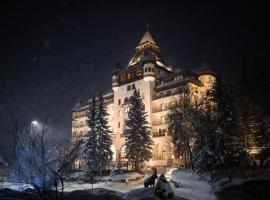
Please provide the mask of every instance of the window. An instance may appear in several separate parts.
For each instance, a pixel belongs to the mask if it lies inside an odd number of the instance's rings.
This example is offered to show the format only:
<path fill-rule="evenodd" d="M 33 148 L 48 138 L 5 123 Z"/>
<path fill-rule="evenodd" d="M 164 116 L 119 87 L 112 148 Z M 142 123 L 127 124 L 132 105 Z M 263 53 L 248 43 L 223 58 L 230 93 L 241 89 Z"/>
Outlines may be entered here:
<path fill-rule="evenodd" d="M 151 72 L 151 67 L 148 67 L 148 71 Z"/>
<path fill-rule="evenodd" d="M 127 87 L 127 91 L 130 91 L 131 90 L 131 86 L 129 84 Z"/>
<path fill-rule="evenodd" d="M 132 89 L 135 89 L 135 84 L 132 84 Z"/>
<path fill-rule="evenodd" d="M 167 160 L 167 147 L 164 146 L 162 149 L 162 160 Z"/>
<path fill-rule="evenodd" d="M 118 128 L 122 127 L 121 126 L 121 123 L 119 121 L 118 123 Z"/>
<path fill-rule="evenodd" d="M 125 152 L 126 146 L 122 146 L 120 153 L 120 157 L 123 158 L 127 157 L 126 156 L 126 153 Z"/>
<path fill-rule="evenodd" d="M 131 79 L 131 73 L 129 73 L 128 72 L 127 77 L 128 80 Z"/>
<path fill-rule="evenodd" d="M 145 68 L 145 72 L 147 72 L 147 68 Z"/>
<path fill-rule="evenodd" d="M 121 99 L 118 99 L 118 105 L 121 105 Z"/>
<path fill-rule="evenodd" d="M 160 94 L 161 99 L 162 98 L 164 97 L 164 93 L 162 91 Z"/>
<path fill-rule="evenodd" d="M 170 96 L 171 94 L 171 90 L 168 90 L 166 93 L 167 96 Z"/>
<path fill-rule="evenodd" d="M 141 77 L 142 75 L 142 70 L 138 70 L 136 73 L 137 78 L 138 77 Z"/>
<path fill-rule="evenodd" d="M 161 110 L 165 110 L 165 104 L 161 104 L 160 106 Z"/>
<path fill-rule="evenodd" d="M 127 105 L 124 109 L 124 111 L 126 114 L 129 110 L 129 107 Z"/>
<path fill-rule="evenodd" d="M 161 119 L 161 123 L 164 124 L 165 124 L 166 121 L 165 116 L 162 116 Z"/>
<path fill-rule="evenodd" d="M 129 100 L 128 97 L 125 97 L 124 102 L 124 104 L 127 104 Z"/>

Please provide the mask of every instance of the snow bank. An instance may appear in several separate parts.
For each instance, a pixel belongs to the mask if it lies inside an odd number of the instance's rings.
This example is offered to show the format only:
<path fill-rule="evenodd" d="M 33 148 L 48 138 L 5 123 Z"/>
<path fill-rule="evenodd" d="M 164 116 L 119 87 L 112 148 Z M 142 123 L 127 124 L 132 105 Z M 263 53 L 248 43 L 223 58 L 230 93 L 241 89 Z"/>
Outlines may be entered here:
<path fill-rule="evenodd" d="M 172 171 L 171 178 L 172 180 L 182 184 L 183 188 L 175 188 L 172 183 L 171 185 L 174 190 L 176 196 L 178 196 L 186 198 L 192 200 L 215 200 L 216 196 L 212 193 L 213 189 L 211 185 L 206 181 L 208 180 L 203 179 L 196 174 L 192 174 L 192 170 L 182 170 L 179 169 Z"/>
<path fill-rule="evenodd" d="M 155 200 L 156 198 L 157 200 L 160 198 L 155 197 L 154 194 L 154 188 L 138 188 L 140 189 L 135 189 L 130 191 L 126 193 L 122 196 L 124 199 L 128 200 L 133 199 L 131 200 L 147 199 L 151 199 Z"/>
<path fill-rule="evenodd" d="M 6 182 L 0 182 L 0 189 L 4 188 L 8 188 L 13 190 L 22 191 L 23 191 L 28 188 L 33 188 L 31 185 L 22 183 Z"/>

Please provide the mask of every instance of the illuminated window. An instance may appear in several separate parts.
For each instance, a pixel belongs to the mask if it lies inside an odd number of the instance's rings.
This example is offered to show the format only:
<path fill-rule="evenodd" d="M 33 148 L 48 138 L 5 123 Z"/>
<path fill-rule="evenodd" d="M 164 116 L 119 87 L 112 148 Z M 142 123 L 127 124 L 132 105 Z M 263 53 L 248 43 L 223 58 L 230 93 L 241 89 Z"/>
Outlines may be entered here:
<path fill-rule="evenodd" d="M 162 116 L 161 119 L 161 123 L 164 124 L 165 124 L 166 120 L 165 116 Z"/>
<path fill-rule="evenodd" d="M 127 77 L 128 80 L 131 79 L 131 73 L 129 73 L 128 72 Z"/>
<path fill-rule="evenodd" d="M 129 107 L 128 106 L 124 108 L 124 112 L 127 113 L 129 111 Z"/>
<path fill-rule="evenodd" d="M 161 104 L 161 106 L 160 104 L 161 110 L 165 110 L 165 104 Z"/>
<path fill-rule="evenodd" d="M 138 77 L 141 77 L 142 75 L 142 70 L 138 70 L 136 73 L 137 78 Z"/>

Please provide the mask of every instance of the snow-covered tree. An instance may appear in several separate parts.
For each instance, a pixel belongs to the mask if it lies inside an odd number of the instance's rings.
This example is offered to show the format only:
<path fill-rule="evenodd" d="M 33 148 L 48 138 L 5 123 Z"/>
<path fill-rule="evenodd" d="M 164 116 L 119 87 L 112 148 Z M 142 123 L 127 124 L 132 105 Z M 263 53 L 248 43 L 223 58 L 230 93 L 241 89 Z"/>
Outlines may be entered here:
<path fill-rule="evenodd" d="M 210 172 L 212 178 L 218 179 L 217 174 L 226 175 L 231 179 L 232 175 L 232 171 L 240 168 L 247 163 L 248 154 L 245 149 L 241 144 L 241 139 L 237 130 L 236 111 L 234 101 L 230 87 L 224 83 L 224 82 L 220 77 L 216 77 L 215 83 L 208 96 L 204 98 L 200 105 L 198 107 L 195 114 L 196 122 L 194 126 L 198 134 L 196 145 L 196 156 L 195 160 L 197 171 L 202 174 Z"/>
<path fill-rule="evenodd" d="M 97 133 L 96 120 L 97 116 L 96 109 L 96 98 L 97 97 L 93 96 L 91 106 L 90 113 L 89 111 L 87 122 L 88 126 L 90 129 L 87 134 L 86 138 L 84 142 L 83 149 L 83 156 L 85 163 L 85 170 L 89 172 L 94 171 L 98 169 L 99 161 L 99 156 L 97 138 Z"/>
<path fill-rule="evenodd" d="M 98 146 L 97 145 L 99 155 L 100 169 L 101 170 L 105 168 L 105 166 L 109 164 L 109 163 L 112 159 L 113 153 L 111 149 L 112 142 L 111 135 L 110 136 L 111 132 L 109 129 L 108 122 L 107 116 L 108 118 L 108 114 L 105 107 L 103 95 L 101 94 L 100 93 L 99 98 L 97 105 L 96 127 L 97 140 Z"/>
<path fill-rule="evenodd" d="M 145 111 L 144 105 L 141 98 L 139 90 L 135 89 L 132 96 L 130 98 L 129 110 L 128 114 L 128 118 L 126 121 L 126 130 L 124 131 L 125 139 L 125 152 L 128 159 L 135 167 L 135 170 L 138 171 L 140 170 L 140 164 L 145 161 L 147 161 L 151 158 L 152 154 L 151 148 L 152 150 L 153 141 L 150 135 L 150 132 L 147 120 L 146 119 L 147 114 Z"/>
<path fill-rule="evenodd" d="M 192 146 L 192 142 L 195 137 L 194 132 L 192 125 L 192 110 L 193 110 L 190 99 L 189 94 L 184 93 L 179 96 L 179 97 L 170 108 L 170 112 L 168 116 L 169 122 L 168 130 L 172 135 L 172 142 L 174 146 L 174 154 L 176 158 L 179 158 L 180 156 L 187 157 L 187 159 L 185 159 L 185 163 L 186 167 L 192 166 L 192 169 L 194 169 L 192 164 L 193 158 Z"/>
<path fill-rule="evenodd" d="M 218 128 L 216 132 L 218 137 L 217 140 L 217 148 L 216 150 L 221 160 L 221 166 L 219 166 L 220 170 L 226 171 L 229 177 L 231 176 L 230 172 L 234 169 L 239 168 L 247 161 L 247 154 L 244 147 L 241 144 L 240 146 L 241 140 L 237 131 L 237 121 L 235 103 L 231 88 L 219 77 L 216 77 L 216 82 L 215 80 L 214 86 L 210 94 L 210 100 L 214 105 L 214 111 L 216 116 L 217 128 Z"/>
<path fill-rule="evenodd" d="M 206 98 L 195 107 L 192 114 L 193 118 L 193 125 L 196 132 L 196 139 L 194 147 L 194 157 L 193 159 L 194 165 L 198 174 L 202 174 L 209 173 L 212 180 L 213 177 L 213 173 L 219 160 L 216 154 L 216 135 L 217 125 L 215 120 L 211 102 Z"/>
<path fill-rule="evenodd" d="M 253 149 L 260 149 L 260 148 L 265 146 L 266 140 L 266 125 L 263 117 L 262 112 L 258 106 L 252 102 L 249 102 L 246 98 L 246 101 L 242 99 L 238 103 L 238 113 L 237 117 L 238 123 L 238 131 L 240 139 L 240 143 L 242 147 L 249 151 Z"/>

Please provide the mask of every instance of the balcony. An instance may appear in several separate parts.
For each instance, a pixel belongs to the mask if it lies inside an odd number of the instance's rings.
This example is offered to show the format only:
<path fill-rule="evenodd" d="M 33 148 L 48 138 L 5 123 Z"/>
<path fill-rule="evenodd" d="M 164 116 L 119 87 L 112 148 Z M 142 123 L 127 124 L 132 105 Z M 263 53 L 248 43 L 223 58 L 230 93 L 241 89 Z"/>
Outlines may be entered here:
<path fill-rule="evenodd" d="M 181 87 L 179 88 L 173 89 L 165 91 L 166 92 L 161 92 L 157 94 L 153 95 L 152 99 L 155 100 L 167 97 L 172 96 L 179 94 L 185 93 L 186 95 L 189 92 L 187 88 L 183 88 Z"/>
<path fill-rule="evenodd" d="M 156 133 L 152 133 L 152 135 L 154 138 L 157 137 L 162 137 L 166 135 L 166 133 L 164 132 L 154 132 Z"/>
<path fill-rule="evenodd" d="M 164 111 L 167 111 L 171 108 L 167 107 L 164 107 L 166 108 L 154 108 L 152 109 L 152 113 L 156 113 Z"/>
<path fill-rule="evenodd" d="M 152 124 L 152 126 L 158 126 L 162 125 L 166 125 L 169 123 L 166 121 L 153 121 Z"/>
<path fill-rule="evenodd" d="M 87 127 L 87 124 L 76 124 L 71 126 L 73 127 L 71 128 L 78 128 Z"/>

